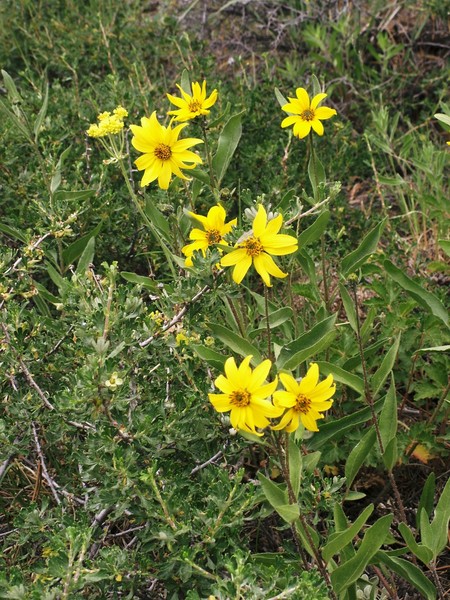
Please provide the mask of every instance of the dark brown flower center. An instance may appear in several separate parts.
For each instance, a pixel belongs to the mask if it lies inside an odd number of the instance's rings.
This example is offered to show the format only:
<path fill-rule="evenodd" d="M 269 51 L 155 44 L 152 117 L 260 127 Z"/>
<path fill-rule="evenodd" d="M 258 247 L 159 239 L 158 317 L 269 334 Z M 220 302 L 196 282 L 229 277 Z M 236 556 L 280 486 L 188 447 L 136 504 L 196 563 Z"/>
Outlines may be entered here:
<path fill-rule="evenodd" d="M 231 404 L 239 407 L 243 407 L 247 406 L 250 402 L 251 394 L 247 390 L 243 389 L 244 390 L 237 390 L 232 392 L 230 396 L 230 400 Z"/>
<path fill-rule="evenodd" d="M 154 152 L 155 156 L 159 159 L 163 161 L 166 161 L 170 159 L 172 154 L 172 150 L 171 149 L 168 145 L 164 144 L 160 144 L 155 148 Z"/>
<path fill-rule="evenodd" d="M 308 110 L 303 111 L 300 116 L 305 121 L 311 121 L 314 119 L 315 115 L 314 111 L 310 109 L 306 109 Z"/>
<path fill-rule="evenodd" d="M 200 110 L 201 110 L 202 106 L 201 103 L 196 100 L 193 100 L 193 101 L 189 103 L 189 110 L 192 112 L 196 112 Z"/>
<path fill-rule="evenodd" d="M 298 394 L 296 398 L 296 403 L 294 407 L 292 408 L 297 412 L 299 412 L 303 414 L 307 414 L 309 411 L 311 407 L 311 400 L 304 395 L 302 394 Z"/>
<path fill-rule="evenodd" d="M 219 231 L 215 229 L 211 229 L 211 230 L 206 231 L 206 238 L 209 245 L 216 244 L 217 244 L 222 240 L 221 235 Z"/>
<path fill-rule="evenodd" d="M 264 248 L 262 244 L 258 239 L 254 237 L 251 237 L 245 241 L 243 245 L 246 250 L 248 255 L 252 257 L 257 256 L 263 252 L 264 252 Z"/>

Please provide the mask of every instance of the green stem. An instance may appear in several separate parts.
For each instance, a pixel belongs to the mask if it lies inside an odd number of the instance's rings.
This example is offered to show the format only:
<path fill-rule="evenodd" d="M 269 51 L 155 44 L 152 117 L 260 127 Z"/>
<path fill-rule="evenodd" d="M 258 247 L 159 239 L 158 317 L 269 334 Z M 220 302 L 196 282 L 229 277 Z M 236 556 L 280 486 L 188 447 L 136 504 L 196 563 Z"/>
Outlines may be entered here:
<path fill-rule="evenodd" d="M 174 278 L 176 278 L 177 274 L 175 269 L 170 250 L 169 249 L 160 235 L 157 229 L 150 220 L 141 206 L 138 198 L 134 190 L 128 177 L 128 174 L 122 159 L 119 159 L 118 161 L 123 176 L 127 186 L 128 191 L 134 203 L 136 208 L 144 221 L 160 245 L 163 251 L 169 267 Z"/>

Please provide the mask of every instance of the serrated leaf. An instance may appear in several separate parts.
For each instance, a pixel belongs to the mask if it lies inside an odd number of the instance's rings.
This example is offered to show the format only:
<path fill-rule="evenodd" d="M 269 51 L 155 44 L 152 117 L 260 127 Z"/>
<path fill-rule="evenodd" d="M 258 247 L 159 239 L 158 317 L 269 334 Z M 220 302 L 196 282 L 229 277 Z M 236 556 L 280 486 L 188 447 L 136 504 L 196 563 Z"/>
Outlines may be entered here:
<path fill-rule="evenodd" d="M 355 271 L 366 262 L 371 255 L 376 252 L 380 237 L 386 223 L 386 219 L 384 219 L 374 227 L 364 238 L 361 243 L 357 248 L 342 259 L 341 266 L 341 272 L 344 278 L 345 278 L 351 273 Z"/>
<path fill-rule="evenodd" d="M 345 467 L 346 487 L 349 489 L 353 481 L 375 443 L 376 439 L 376 431 L 372 426 L 352 450 L 347 459 Z"/>
<path fill-rule="evenodd" d="M 222 180 L 228 168 L 237 147 L 242 134 L 242 126 L 241 119 L 245 111 L 242 111 L 232 116 L 225 125 L 219 137 L 217 149 L 212 161 L 213 167 L 217 180 L 217 185 L 220 186 Z"/>
<path fill-rule="evenodd" d="M 257 347 L 252 344 L 247 340 L 223 326 L 217 323 L 211 323 L 210 326 L 211 331 L 222 343 L 241 356 L 245 357 L 252 354 L 252 364 L 258 364 L 263 360 L 260 352 Z"/>
<path fill-rule="evenodd" d="M 398 268 L 389 260 L 385 260 L 383 264 L 384 267 L 389 276 L 424 308 L 443 321 L 448 327 L 449 321 L 447 311 L 439 299 L 433 294 L 425 289 L 419 284 L 407 276 L 403 271 Z"/>
<path fill-rule="evenodd" d="M 310 331 L 303 334 L 282 349 L 278 358 L 277 363 L 279 368 L 292 369 L 311 356 L 329 346 L 334 338 L 334 327 L 337 315 L 335 314 L 326 318 L 314 326 Z"/>
<path fill-rule="evenodd" d="M 340 594 L 352 584 L 361 576 L 373 557 L 377 552 L 384 542 L 388 533 L 394 515 L 387 515 L 382 517 L 373 525 L 367 530 L 359 548 L 354 557 L 337 567 L 331 574 L 331 580 L 333 588 L 336 594 Z"/>
<path fill-rule="evenodd" d="M 349 544 L 360 531 L 374 510 L 374 505 L 370 503 L 359 516 L 354 523 L 349 526 L 346 530 L 332 534 L 328 542 L 322 550 L 322 556 L 327 563 L 334 555 L 339 554 L 344 547 Z"/>

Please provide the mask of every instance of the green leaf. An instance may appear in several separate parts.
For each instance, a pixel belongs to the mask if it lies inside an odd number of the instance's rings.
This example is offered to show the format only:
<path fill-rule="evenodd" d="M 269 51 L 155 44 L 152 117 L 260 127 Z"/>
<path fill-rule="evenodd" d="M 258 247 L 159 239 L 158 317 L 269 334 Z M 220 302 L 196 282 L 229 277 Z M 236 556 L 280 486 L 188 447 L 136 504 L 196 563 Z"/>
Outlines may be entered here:
<path fill-rule="evenodd" d="M 384 542 L 388 533 L 394 515 L 387 515 L 382 517 L 373 525 L 367 530 L 359 548 L 354 557 L 337 567 L 331 574 L 331 581 L 335 593 L 339 595 L 360 577 L 372 559 Z"/>
<path fill-rule="evenodd" d="M 311 356 L 321 351 L 330 345 L 335 335 L 334 327 L 337 315 L 335 314 L 326 318 L 314 326 L 310 331 L 303 334 L 282 349 L 278 358 L 277 362 L 279 369 L 284 368 L 289 370 L 294 368 Z"/>
<path fill-rule="evenodd" d="M 293 312 L 290 307 L 284 307 L 277 310 L 275 310 L 269 313 L 269 325 L 271 329 L 279 326 L 292 318 Z M 267 320 L 265 317 L 261 322 L 261 328 L 267 328 Z"/>
<path fill-rule="evenodd" d="M 443 113 L 437 113 L 433 116 L 437 119 L 447 125 L 450 126 L 450 116 L 447 115 Z"/>
<path fill-rule="evenodd" d="M 397 432 L 397 402 L 394 378 L 392 377 L 391 385 L 386 395 L 381 413 L 379 419 L 380 434 L 384 450 L 396 436 Z"/>
<path fill-rule="evenodd" d="M 86 190 L 72 191 L 60 190 L 56 191 L 54 195 L 54 199 L 58 202 L 62 201 L 73 202 L 80 202 L 85 200 L 97 192 L 93 189 L 88 189 Z"/>
<path fill-rule="evenodd" d="M 183 69 L 183 71 L 181 75 L 181 82 L 180 84 L 183 91 L 189 95 L 192 95 L 192 89 L 190 81 L 189 73 L 187 69 Z"/>
<path fill-rule="evenodd" d="M 156 206 L 150 196 L 146 196 L 145 201 L 144 211 L 146 215 L 152 223 L 170 244 L 172 237 L 171 229 L 167 219 Z"/>
<path fill-rule="evenodd" d="M 386 354 L 382 361 L 381 365 L 371 378 L 373 397 L 375 398 L 386 380 L 389 374 L 392 370 L 394 366 L 400 342 L 400 334 L 395 340 L 391 347 Z"/>
<path fill-rule="evenodd" d="M 292 489 L 296 498 L 297 498 L 300 490 L 300 486 L 302 477 L 302 456 L 301 451 L 294 439 L 293 435 L 288 436 L 288 446 L 289 468 L 290 478 Z"/>
<path fill-rule="evenodd" d="M 283 519 L 290 524 L 299 517 L 299 508 L 297 504 L 288 504 L 288 496 L 286 484 L 276 484 L 261 473 L 258 473 L 258 478 L 265 496 L 271 505 Z"/>
<path fill-rule="evenodd" d="M 62 277 L 60 274 L 50 263 L 46 262 L 45 265 L 48 274 L 50 278 L 57 287 L 61 294 L 64 294 L 70 285 L 68 280 Z"/>
<path fill-rule="evenodd" d="M 434 559 L 445 548 L 448 537 L 448 527 L 450 519 L 450 480 L 449 478 L 442 492 L 435 510 L 435 515 L 430 527 L 433 543 L 428 545 L 432 548 L 434 555 Z M 424 509 L 421 514 L 427 514 Z"/>
<path fill-rule="evenodd" d="M 45 82 L 45 89 L 43 102 L 40 110 L 37 116 L 33 129 L 35 138 L 35 142 L 37 143 L 40 131 L 47 112 L 49 87 L 48 82 Z"/>
<path fill-rule="evenodd" d="M 149 289 L 155 293 L 159 293 L 160 291 L 156 280 L 149 277 L 145 276 L 138 275 L 132 272 L 121 271 L 120 274 L 123 279 L 131 283 L 137 284 Z"/>
<path fill-rule="evenodd" d="M 351 297 L 345 286 L 341 282 L 339 285 L 340 295 L 344 306 L 345 312 L 351 327 L 356 333 L 358 330 L 357 319 L 355 307 L 354 302 Z"/>
<path fill-rule="evenodd" d="M 364 395 L 364 382 L 362 378 L 347 371 L 336 365 L 329 363 L 325 361 L 317 361 L 320 370 L 327 376 L 330 372 L 333 376 L 334 380 L 347 386 L 353 389 L 359 393 L 359 394 Z"/>
<path fill-rule="evenodd" d="M 312 473 L 317 466 L 321 456 L 321 451 L 314 451 L 302 456 L 303 468 L 305 472 Z"/>
<path fill-rule="evenodd" d="M 30 137 L 30 133 L 26 126 L 22 122 L 9 108 L 4 102 L 4 101 L 0 99 L 0 110 L 5 116 L 7 118 L 11 121 L 16 129 L 20 131 L 25 138 L 32 144 L 32 138 Z"/>
<path fill-rule="evenodd" d="M 322 425 L 319 422 L 320 431 L 314 434 L 313 441 L 316 449 L 328 443 L 332 440 L 339 439 L 345 436 L 347 432 L 362 424 L 366 423 L 372 416 L 370 408 L 368 406 L 352 414 L 341 418 L 334 421 L 328 422 Z M 380 411 L 384 400 L 380 400 L 375 403 L 374 408 L 376 413 Z"/>
<path fill-rule="evenodd" d="M 419 502 L 416 515 L 416 528 L 419 529 L 420 527 L 420 515 L 423 508 L 430 518 L 433 510 L 434 503 L 434 499 L 436 476 L 434 472 L 431 472 L 428 477 L 423 488 Z"/>
<path fill-rule="evenodd" d="M 16 239 L 20 241 L 25 244 L 29 242 L 28 241 L 26 235 L 19 230 L 3 223 L 0 223 L 0 231 L 1 231 L 13 239 Z"/>
<path fill-rule="evenodd" d="M 448 352 L 450 349 L 450 345 L 442 345 L 444 346 L 439 346 L 427 348 L 424 348 L 416 350 L 416 353 L 423 352 Z"/>
<path fill-rule="evenodd" d="M 194 169 L 190 170 L 190 176 L 206 185 L 210 185 L 210 178 L 208 174 L 204 171 L 198 167 Z"/>
<path fill-rule="evenodd" d="M 298 237 L 298 242 L 299 248 L 303 248 L 308 245 L 315 242 L 322 236 L 325 231 L 330 218 L 330 214 L 331 214 L 329 210 L 324 210 L 317 218 L 312 225 L 300 233 Z"/>
<path fill-rule="evenodd" d="M 438 242 L 439 246 L 444 250 L 448 257 L 449 255 L 450 257 L 450 240 L 439 239 Z"/>
<path fill-rule="evenodd" d="M 399 269 L 389 260 L 385 260 L 383 265 L 388 275 L 424 308 L 443 321 L 448 327 L 449 321 L 447 311 L 439 299 L 433 294 L 429 292 L 416 282 L 407 276 L 403 271 Z"/>
<path fill-rule="evenodd" d="M 219 137 L 217 151 L 212 161 L 214 172 L 217 178 L 217 185 L 219 186 L 227 170 L 239 142 L 242 132 L 242 127 L 241 118 L 245 111 L 242 111 L 232 116 L 225 125 Z"/>
<path fill-rule="evenodd" d="M 376 431 L 372 426 L 352 450 L 349 455 L 346 462 L 345 469 L 346 484 L 349 489 L 359 470 L 364 462 L 375 443 L 376 439 Z"/>
<path fill-rule="evenodd" d="M 310 555 L 314 558 L 315 554 L 314 549 L 311 547 L 308 536 L 306 535 L 305 528 L 302 522 L 298 519 L 295 523 L 296 530 L 300 538 L 303 545 Z M 317 531 L 312 527 L 309 524 L 305 523 L 310 538 L 313 542 L 316 549 L 319 547 L 320 540 Z"/>
<path fill-rule="evenodd" d="M 13 103 L 19 103 L 23 102 L 19 92 L 12 78 L 6 71 L 2 69 L 1 71 L 6 89 L 8 94 L 9 100 Z"/>
<path fill-rule="evenodd" d="M 347 546 L 360 531 L 374 510 L 374 505 L 371 504 L 366 507 L 353 524 L 344 531 L 335 533 L 331 535 L 329 540 L 322 550 L 322 556 L 327 563 L 334 555 L 339 554 L 344 547 Z"/>
<path fill-rule="evenodd" d="M 316 75 L 314 73 L 311 75 L 311 79 L 313 88 L 312 95 L 313 97 L 317 95 L 322 92 L 322 89 L 319 81 Z"/>
<path fill-rule="evenodd" d="M 64 161 L 67 157 L 70 151 L 71 145 L 62 152 L 56 165 L 50 184 L 50 190 L 53 195 L 58 189 L 61 183 L 61 172 L 63 165 Z"/>
<path fill-rule="evenodd" d="M 283 95 L 277 87 L 275 87 L 274 90 L 276 98 L 280 105 L 280 107 L 282 107 L 289 103 L 288 102 L 288 101 Z"/>
<path fill-rule="evenodd" d="M 313 191 L 314 200 L 319 202 L 319 185 L 325 182 L 326 178 L 324 168 L 313 148 L 310 157 L 308 164 L 308 172 L 309 178 Z"/>
<path fill-rule="evenodd" d="M 364 264 L 371 255 L 376 252 L 377 246 L 382 232 L 386 223 L 386 219 L 383 219 L 380 223 L 375 226 L 364 238 L 361 243 L 357 248 L 342 259 L 341 268 L 341 272 L 344 278 L 345 278 Z"/>
<path fill-rule="evenodd" d="M 411 531 L 404 523 L 399 523 L 398 527 L 401 534 L 410 551 L 426 565 L 431 561 L 433 557 L 433 553 L 431 549 L 427 547 L 422 544 L 417 544 Z"/>
<path fill-rule="evenodd" d="M 89 266 L 92 262 L 94 257 L 95 251 L 95 237 L 91 237 L 87 243 L 81 255 L 76 269 L 76 273 L 80 274 L 84 274 L 89 268 Z"/>
<path fill-rule="evenodd" d="M 384 563 L 388 568 L 399 575 L 420 591 L 423 596 L 426 600 L 436 600 L 436 589 L 429 579 L 424 574 L 421 569 L 416 566 L 409 561 L 394 556 L 383 551 L 378 551 L 375 556 L 374 564 Z"/>
<path fill-rule="evenodd" d="M 394 438 L 384 447 L 383 461 L 387 470 L 391 472 L 397 461 L 398 457 L 397 440 L 398 439 Z"/>
<path fill-rule="evenodd" d="M 244 357 L 252 354 L 252 364 L 259 364 L 263 359 L 257 347 L 252 344 L 247 340 L 223 326 L 217 323 L 211 323 L 210 326 L 211 332 L 224 344 L 231 349 L 231 350 Z"/>
<path fill-rule="evenodd" d="M 224 365 L 226 359 L 223 355 L 216 351 L 206 346 L 198 344 L 189 345 L 199 357 L 208 364 L 212 367 L 220 371 L 223 371 Z"/>
<path fill-rule="evenodd" d="M 90 239 L 98 234 L 102 228 L 103 222 L 100 222 L 96 227 L 87 234 L 81 237 L 74 242 L 69 246 L 63 250 L 62 254 L 63 262 L 66 267 L 75 262 L 81 255 Z"/>

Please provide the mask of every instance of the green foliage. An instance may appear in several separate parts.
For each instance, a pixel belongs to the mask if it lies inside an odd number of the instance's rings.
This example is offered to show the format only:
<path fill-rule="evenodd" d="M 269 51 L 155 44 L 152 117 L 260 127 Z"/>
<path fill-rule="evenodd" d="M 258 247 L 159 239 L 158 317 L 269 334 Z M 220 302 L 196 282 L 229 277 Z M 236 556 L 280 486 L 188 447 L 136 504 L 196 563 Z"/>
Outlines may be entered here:
<path fill-rule="evenodd" d="M 244 7 L 234 1 L 207 8 L 205 22 L 195 1 L 187 9 L 179 3 L 99 2 L 65 4 L 7 0 L 2 5 L 0 113 L 2 188 L 0 234 L 0 517 L 0 598 L 230 598 L 315 600 L 382 596 L 384 583 L 373 571 L 380 568 L 388 584 L 432 600 L 446 587 L 442 566 L 449 520 L 450 486 L 442 466 L 448 457 L 448 315 L 446 294 L 448 231 L 445 131 L 449 124 L 439 44 L 431 43 L 426 54 L 438 60 L 422 68 L 429 27 L 440 30 L 441 6 L 406 6 L 410 24 L 389 30 L 389 10 L 381 2 L 358 15 L 347 8 L 337 11 L 322 2 L 271 3 L 269 27 L 265 3 Z M 125 128 L 156 110 L 160 116 L 168 109 L 166 95 L 179 81 L 184 90 L 204 78 L 220 95 L 208 118 L 189 122 L 182 134 L 202 138 L 203 167 L 185 171 L 192 181 L 174 178 L 167 193 L 156 186 L 139 189 L 130 131 L 124 132 L 122 156 L 113 156 L 85 132 L 98 113 L 122 104 L 129 112 Z M 292 434 L 265 429 L 263 437 L 233 430 L 228 413 L 216 412 L 207 398 L 228 357 L 250 356 L 253 369 L 268 357 L 272 361 L 268 382 L 287 372 L 300 379 L 314 363 L 337 384 L 333 405 L 312 433 L 301 424 Z M 298 238 L 298 252 L 274 257 L 288 277 L 273 277 L 273 288 L 265 288 L 253 266 L 240 286 L 219 265 L 222 255 L 248 236 L 257 204 L 283 216 L 282 234 Z M 315 95 L 325 90 L 338 115 L 325 123 L 325 134 L 300 140 L 280 127 L 283 106 L 299 86 Z M 196 222 L 191 213 L 204 216 L 218 201 L 238 223 L 224 244 L 193 255 L 193 268 L 186 268 L 182 251 Z M 229 28 L 238 31 L 239 57 L 228 43 Z M 402 469 L 414 470 L 414 495 L 408 487 Z M 428 461 L 429 478 L 422 477 L 416 460 Z M 388 478 L 393 491 L 370 483 Z M 403 518 L 404 509 L 414 518 L 415 530 Z"/>

